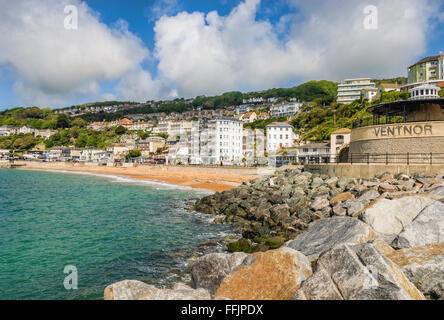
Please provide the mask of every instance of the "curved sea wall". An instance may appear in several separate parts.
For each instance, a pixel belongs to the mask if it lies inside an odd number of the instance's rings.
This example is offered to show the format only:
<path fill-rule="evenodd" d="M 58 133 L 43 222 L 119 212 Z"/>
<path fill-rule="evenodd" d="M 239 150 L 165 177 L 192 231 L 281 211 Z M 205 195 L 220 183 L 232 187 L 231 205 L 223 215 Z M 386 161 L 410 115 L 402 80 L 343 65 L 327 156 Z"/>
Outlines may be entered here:
<path fill-rule="evenodd" d="M 110 285 L 105 290 L 105 299 L 294 299 L 300 300 L 321 299 L 390 299 L 403 300 L 444 299 L 444 177 L 440 175 L 433 177 L 423 174 L 399 175 L 383 174 L 370 180 L 339 178 L 295 170 L 284 170 L 247 182 L 237 188 L 205 197 L 196 202 L 195 210 L 214 216 L 216 222 L 230 222 L 243 233 L 243 239 L 228 244 L 228 249 L 233 253 L 211 253 L 196 259 L 189 267 L 191 281 L 187 284 L 177 284 L 173 289 L 159 289 L 140 282 L 127 280 Z"/>

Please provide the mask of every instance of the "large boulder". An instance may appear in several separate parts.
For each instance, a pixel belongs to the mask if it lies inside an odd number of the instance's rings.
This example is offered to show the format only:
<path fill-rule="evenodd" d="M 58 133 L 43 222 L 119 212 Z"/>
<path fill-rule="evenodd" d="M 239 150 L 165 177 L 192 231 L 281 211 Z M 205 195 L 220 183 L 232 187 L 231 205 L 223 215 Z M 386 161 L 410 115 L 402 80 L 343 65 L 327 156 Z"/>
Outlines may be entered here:
<path fill-rule="evenodd" d="M 174 285 L 173 289 L 164 289 L 158 290 L 151 295 L 145 296 L 140 300 L 211 300 L 211 296 L 209 292 L 202 288 L 194 289 L 182 283 L 178 283 Z"/>
<path fill-rule="evenodd" d="M 212 295 L 206 290 L 201 288 L 199 289 L 193 289 L 181 283 L 176 284 L 172 289 L 160 289 L 142 282 L 134 280 L 123 280 L 106 287 L 104 293 L 104 300 L 210 300 Z"/>
<path fill-rule="evenodd" d="M 110 285 L 105 288 L 104 293 L 104 300 L 139 300 L 152 295 L 158 291 L 156 287 L 147 284 L 140 281 L 132 280 L 123 280 Z"/>
<path fill-rule="evenodd" d="M 372 206 L 366 209 L 360 216 L 361 219 L 372 227 L 380 236 L 384 240 L 388 243 L 392 243 L 398 234 L 402 231 L 404 227 L 411 223 L 422 210 L 427 206 L 431 204 L 433 200 L 425 197 L 417 196 L 410 196 L 394 200 L 381 199 Z"/>
<path fill-rule="evenodd" d="M 425 299 L 422 293 L 411 283 L 398 266 L 380 253 L 373 244 L 365 243 L 366 244 L 351 245 L 345 244 L 339 245 L 320 256 L 316 263 L 313 275 L 305 281 L 295 295 L 293 299 L 300 300 L 413 300 L 421 300 Z"/>
<path fill-rule="evenodd" d="M 430 205 L 424 208 L 411 223 L 404 227 L 403 231 L 395 239 L 392 244 L 395 248 L 405 248 L 414 247 L 441 242 L 444 241 L 444 204 L 438 201 L 433 201 Z"/>
<path fill-rule="evenodd" d="M 388 255 L 387 256 L 396 264 L 401 267 L 403 271 L 408 278 L 427 298 L 444 300 L 444 243 L 439 243 L 435 244 L 431 244 L 419 247 L 404 249 L 395 251 Z"/>
<path fill-rule="evenodd" d="M 304 255 L 297 251 L 290 248 L 280 248 L 280 249 L 263 252 L 254 253 L 251 257 L 247 258 L 246 262 L 224 280 L 221 284 L 215 295 L 216 298 L 226 298 L 234 300 L 288 300 L 294 295 L 299 288 L 301 283 L 310 276 L 312 272 L 309 260 Z"/>
<path fill-rule="evenodd" d="M 334 217 L 332 218 L 319 220 L 313 223 L 309 229 L 292 240 L 286 243 L 285 246 L 289 247 L 301 252 L 311 259 L 314 259 L 324 252 L 329 250 L 339 244 L 355 244 L 364 243 L 377 238 L 377 235 L 370 226 L 357 219 L 349 217 Z"/>
<path fill-rule="evenodd" d="M 192 267 L 191 274 L 192 279 L 191 284 L 193 288 L 203 288 L 208 290 L 212 294 L 214 294 L 226 276 L 230 274 L 240 266 L 248 255 L 248 254 L 241 252 L 237 252 L 232 254 L 218 253 L 212 253 L 198 258 Z"/>

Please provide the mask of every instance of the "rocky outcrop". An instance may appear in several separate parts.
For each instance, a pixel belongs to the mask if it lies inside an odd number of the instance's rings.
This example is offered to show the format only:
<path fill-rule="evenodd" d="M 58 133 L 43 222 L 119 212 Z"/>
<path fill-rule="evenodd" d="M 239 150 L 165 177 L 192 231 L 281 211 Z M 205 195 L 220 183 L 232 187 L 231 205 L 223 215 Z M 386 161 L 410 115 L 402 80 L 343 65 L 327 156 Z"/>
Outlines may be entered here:
<path fill-rule="evenodd" d="M 404 249 L 395 251 L 387 255 L 394 263 L 401 267 L 404 273 L 409 279 L 427 298 L 444 300 L 444 243 L 431 244 L 419 247 Z"/>
<path fill-rule="evenodd" d="M 223 216 L 227 219 L 218 218 L 217 221 L 232 223 L 235 228 L 241 231 L 243 237 L 252 240 L 266 236 L 280 236 L 288 240 L 293 239 L 306 229 L 307 225 L 317 220 L 337 216 L 342 217 L 347 216 L 356 217 L 368 210 L 367 221 L 372 224 L 372 207 L 376 205 L 374 212 L 384 212 L 402 209 L 402 205 L 396 207 L 396 203 L 386 202 L 379 203 L 381 199 L 396 199 L 408 196 L 416 196 L 422 193 L 432 191 L 436 193 L 436 198 L 440 197 L 440 185 L 444 183 L 443 176 L 427 177 L 422 174 L 403 175 L 382 174 L 370 180 L 340 178 L 307 172 L 300 169 L 292 170 L 287 169 L 276 171 L 274 175 L 262 177 L 252 181 L 245 182 L 239 187 L 205 197 L 195 203 L 194 210 L 219 217 Z M 397 223 L 404 226 L 404 220 L 389 214 L 395 221 L 385 221 L 381 224 L 390 226 Z M 396 229 L 396 234 L 390 232 L 384 239 L 393 241 L 396 236 L 403 230 Z M 253 243 L 252 252 L 261 249 L 253 247 L 263 244 Z M 414 210 L 418 209 L 417 214 L 422 209 L 412 206 Z M 374 228 L 379 228 L 376 221 Z"/>
<path fill-rule="evenodd" d="M 210 300 L 212 295 L 206 290 L 201 288 L 196 290 L 179 282 L 171 289 L 159 289 L 151 285 L 149 285 L 140 281 L 132 280 L 123 280 L 106 287 L 104 293 L 104 300 Z"/>
<path fill-rule="evenodd" d="M 396 248 L 404 248 L 415 247 L 435 243 L 444 242 L 444 204 L 438 201 L 432 200 L 432 203 L 423 209 L 414 219 L 411 223 L 404 227 L 401 233 L 398 234 L 392 245 Z"/>
<path fill-rule="evenodd" d="M 203 288 L 208 290 L 212 294 L 214 294 L 224 279 L 241 265 L 248 256 L 249 255 L 245 253 L 238 252 L 233 254 L 217 253 L 212 253 L 199 258 L 194 264 L 192 268 L 191 275 L 192 279 L 191 284 L 193 288 Z"/>
<path fill-rule="evenodd" d="M 250 256 L 243 265 L 230 275 L 225 278 L 218 289 L 215 294 L 215 298 L 226 298 L 236 300 L 287 300 L 291 298 L 299 288 L 301 283 L 311 275 L 311 267 L 307 257 L 297 251 L 290 248 L 282 248 L 265 252 L 255 253 Z"/>
<path fill-rule="evenodd" d="M 411 223 L 426 206 L 430 205 L 433 201 L 432 199 L 420 196 L 410 196 L 394 200 L 381 199 L 375 204 L 363 212 L 360 217 L 364 222 L 368 224 L 388 243 L 392 243 L 393 241 L 404 228 Z"/>
<path fill-rule="evenodd" d="M 285 246 L 299 251 L 311 259 L 315 259 L 321 254 L 329 250 L 339 244 L 358 244 L 367 242 L 378 237 L 374 230 L 368 225 L 354 218 L 348 217 L 334 217 L 332 218 L 319 220 L 311 225 L 307 231 L 301 234 L 293 240 L 286 243 Z"/>
<path fill-rule="evenodd" d="M 297 300 L 410 300 L 423 300 L 424 296 L 408 279 L 403 273 L 400 268 L 387 258 L 380 253 L 373 244 L 365 243 L 366 244 L 353 245 L 343 244 L 335 247 L 321 255 L 317 261 L 315 266 L 313 275 L 304 282 L 293 298 Z"/>

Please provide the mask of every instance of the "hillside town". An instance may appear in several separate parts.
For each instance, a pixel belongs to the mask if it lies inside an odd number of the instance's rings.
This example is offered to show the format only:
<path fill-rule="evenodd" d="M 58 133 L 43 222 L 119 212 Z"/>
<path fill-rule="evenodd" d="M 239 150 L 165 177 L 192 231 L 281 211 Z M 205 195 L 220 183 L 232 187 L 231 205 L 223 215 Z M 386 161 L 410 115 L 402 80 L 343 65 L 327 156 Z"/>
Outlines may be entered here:
<path fill-rule="evenodd" d="M 55 146 L 49 149 L 37 144 L 33 149 L 23 153 L 6 149 L 0 149 L 0 158 L 9 159 L 12 155 L 25 160 L 78 162 L 94 165 L 118 166 L 125 162 L 182 165 L 233 166 L 253 166 L 268 165 L 279 167 L 285 164 L 331 163 L 339 161 L 341 151 L 350 144 L 351 128 L 340 128 L 331 132 L 328 140 L 319 141 L 305 140 L 300 133 L 291 123 L 300 114 L 311 106 L 306 102 L 291 98 L 285 99 L 274 97 L 268 98 L 254 97 L 242 100 L 242 104 L 212 109 L 198 107 L 190 111 L 165 113 L 157 112 L 146 114 L 130 114 L 117 120 L 100 122 L 94 121 L 87 124 L 88 129 L 100 132 L 112 128 L 123 128 L 125 132 L 117 141 L 101 149 L 93 146 L 78 148 L 74 146 Z M 346 105 L 358 100 L 370 102 L 381 97 L 383 93 L 396 92 L 411 93 L 411 99 L 415 99 L 415 88 L 430 86 L 426 89 L 427 97 L 438 97 L 439 88 L 444 87 L 443 66 L 444 55 L 440 52 L 437 56 L 425 58 L 408 67 L 408 84 L 388 83 L 381 82 L 378 85 L 369 78 L 347 79 L 338 84 L 336 102 Z M 56 114 L 64 114 L 71 116 L 88 113 L 111 112 L 140 107 L 132 104 L 103 105 L 81 108 L 67 108 L 53 111 Z M 28 134 L 46 139 L 57 133 L 57 130 L 32 128 L 28 126 L 18 127 L 3 124 L 0 128 L 0 137 L 6 137 L 17 134 Z M 158 103 L 149 100 L 148 104 L 155 109 Z M 194 99 L 188 99 L 184 103 L 193 103 Z M 263 126 L 251 126 L 260 122 Z"/>

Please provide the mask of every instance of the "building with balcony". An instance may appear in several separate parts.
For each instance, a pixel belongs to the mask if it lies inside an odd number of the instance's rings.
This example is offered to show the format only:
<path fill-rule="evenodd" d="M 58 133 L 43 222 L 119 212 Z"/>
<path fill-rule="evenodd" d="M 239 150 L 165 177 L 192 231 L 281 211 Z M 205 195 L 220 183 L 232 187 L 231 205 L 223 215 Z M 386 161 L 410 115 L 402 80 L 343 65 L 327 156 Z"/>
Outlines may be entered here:
<path fill-rule="evenodd" d="M 318 163 L 329 163 L 331 156 L 331 150 L 329 142 L 315 142 L 302 145 L 296 147 L 297 151 L 298 158 L 298 162 L 301 164 Z"/>
<path fill-rule="evenodd" d="M 401 91 L 408 91 L 413 88 L 423 84 L 431 84 L 440 87 L 444 87 L 444 55 L 441 51 L 438 55 L 426 57 L 413 64 L 408 67 L 408 84 L 401 87 Z"/>
<path fill-rule="evenodd" d="M 241 163 L 243 158 L 242 147 L 242 137 L 243 123 L 239 119 L 227 117 L 216 117 L 209 120 L 202 119 L 198 121 L 193 121 L 190 140 L 190 158 L 189 162 L 192 164 L 203 164 L 207 165 L 214 164 L 232 165 Z"/>
<path fill-rule="evenodd" d="M 376 87 L 375 83 L 371 82 L 371 78 L 359 78 L 355 79 L 347 79 L 343 81 L 338 85 L 337 96 L 337 102 L 341 103 L 348 104 L 356 100 L 360 99 L 364 89 L 375 89 Z"/>
<path fill-rule="evenodd" d="M 299 110 L 303 103 L 299 102 L 291 102 L 286 104 L 271 106 L 270 109 L 270 114 L 272 118 L 285 117 L 289 117 L 295 115 Z"/>

